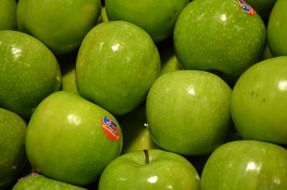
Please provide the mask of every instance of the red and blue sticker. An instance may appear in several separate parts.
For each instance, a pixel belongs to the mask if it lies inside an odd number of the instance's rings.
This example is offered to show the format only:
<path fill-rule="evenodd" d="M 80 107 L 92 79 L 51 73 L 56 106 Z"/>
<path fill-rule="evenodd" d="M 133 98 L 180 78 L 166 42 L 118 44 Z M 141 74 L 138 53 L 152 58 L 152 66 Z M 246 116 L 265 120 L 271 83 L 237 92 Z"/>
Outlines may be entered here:
<path fill-rule="evenodd" d="M 101 120 L 102 125 L 102 129 L 108 139 L 112 141 L 116 141 L 119 140 L 120 136 L 120 131 L 118 127 L 114 121 L 106 116 L 104 116 Z"/>
<path fill-rule="evenodd" d="M 256 14 L 256 11 L 247 3 L 243 0 L 237 0 L 239 4 L 242 8 L 244 12 L 250 15 L 252 15 L 252 16 Z"/>

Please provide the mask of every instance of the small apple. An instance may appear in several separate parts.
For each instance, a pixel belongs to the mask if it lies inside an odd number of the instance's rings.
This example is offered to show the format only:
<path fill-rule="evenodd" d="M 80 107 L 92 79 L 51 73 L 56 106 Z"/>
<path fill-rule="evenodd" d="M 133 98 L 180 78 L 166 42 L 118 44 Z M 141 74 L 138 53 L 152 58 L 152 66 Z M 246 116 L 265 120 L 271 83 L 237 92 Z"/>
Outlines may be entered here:
<path fill-rule="evenodd" d="M 16 0 L 0 0 L 0 6 L 1 4 L 0 11 L 0 30 L 13 30 L 17 28 L 16 12 L 17 8 L 17 4 Z"/>
<path fill-rule="evenodd" d="M 278 57 L 267 59 L 256 64 L 251 67 L 241 75 L 234 87 L 232 95 L 231 110 L 232 118 L 236 128 L 240 134 L 245 139 L 253 139 L 274 142 L 272 143 L 287 144 L 287 118 L 285 113 L 287 112 L 287 56 L 281 56 L 283 57 Z"/>
<path fill-rule="evenodd" d="M 120 155 L 122 147 L 122 135 L 120 127 L 117 121 L 110 113 L 98 106 L 71 92 L 59 91 L 50 95 L 42 101 L 36 109 L 31 118 L 27 128 L 26 143 L 26 150 L 28 159 L 35 170 L 51 178 L 68 183 L 83 186 L 95 182 L 106 165 L 115 158 Z"/>
<path fill-rule="evenodd" d="M 107 15 L 105 6 L 103 6 L 101 10 L 101 21 L 104 22 L 108 22 L 109 20 Z"/>
<path fill-rule="evenodd" d="M 119 122 L 122 127 L 124 141 L 123 142 L 123 151 L 121 152 L 125 153 L 140 150 L 157 148 L 157 146 L 153 141 L 146 125 L 147 121 L 146 122 L 145 108 L 145 104 L 143 104 L 131 112 L 122 116 L 118 118 Z"/>
<path fill-rule="evenodd" d="M 29 33 L 41 40 L 51 49 L 58 54 L 64 54 L 72 51 L 78 47 L 86 34 L 90 29 L 98 23 L 101 10 L 100 0 L 72 0 L 66 1 L 52 0 L 46 1 L 40 0 L 22 0 L 18 2 L 17 14 L 18 30 Z"/>
<path fill-rule="evenodd" d="M 9 30 L 0 31 L 0 102 L 0 106 L 16 113 L 26 119 L 28 119 L 35 108 L 40 102 L 42 100 L 51 93 L 59 89 L 61 82 L 61 76 L 59 64 L 53 53 L 39 40 L 27 34 L 21 32 Z"/>
<path fill-rule="evenodd" d="M 145 100 L 147 92 L 154 81 L 160 73 L 160 58 L 157 48 L 148 34 L 141 28 L 131 23 L 124 21 L 109 21 L 98 25 L 89 32 L 85 38 L 79 50 L 76 65 L 76 84 L 80 95 L 113 113 L 117 115 L 123 115 L 131 111 L 140 105 Z"/>
<path fill-rule="evenodd" d="M 241 140 L 239 141 L 233 141 L 222 145 L 215 150 L 208 159 L 204 167 L 201 177 L 201 190 L 259 190 L 267 189 L 270 190 L 287 190 L 287 150 L 282 147 L 281 146 L 265 142 L 248 140 Z"/>
<path fill-rule="evenodd" d="M 246 3 L 242 0 L 201 0 L 199 1 L 193 1 L 183 9 L 177 20 L 174 31 L 174 43 L 176 54 L 181 64 L 187 69 L 194 69 L 212 71 L 226 75 L 229 81 L 235 81 L 241 74 L 245 70 L 250 66 L 258 61 L 264 51 L 266 38 L 266 29 L 264 23 L 258 14 Z"/>
<path fill-rule="evenodd" d="M 26 159 L 25 152 L 25 140 L 26 122 L 19 116 L 15 113 L 5 109 L 0 108 L 0 135 L 1 133 L 0 142 L 0 189 L 4 189 L 13 182 L 24 168 Z"/>
<path fill-rule="evenodd" d="M 124 154 L 112 161 L 104 170 L 100 178 L 98 190 L 110 190 L 114 189 L 119 190 L 158 190 L 162 189 L 185 190 L 199 190 L 199 177 L 194 167 L 183 157 L 177 154 L 156 149 L 137 151 Z"/>
<path fill-rule="evenodd" d="M 69 184 L 55 180 L 48 178 L 42 175 L 38 175 L 37 173 L 33 173 L 20 179 L 18 181 L 13 187 L 12 190 L 36 190 L 88 190 L 85 188 L 79 187 Z"/>
<path fill-rule="evenodd" d="M 271 12 L 268 23 L 267 32 L 267 36 L 268 42 L 272 55 L 277 56 L 287 56 L 287 45 L 286 47 L 287 41 L 287 21 L 286 23 L 287 17 L 287 11 L 286 13 L 287 1 L 285 0 L 277 0 Z"/>
<path fill-rule="evenodd" d="M 188 4 L 189 0 L 169 0 L 167 3 L 166 0 L 138 0 L 136 3 L 132 0 L 124 0 L 126 1 L 118 0 L 105 0 L 105 5 L 107 13 L 109 20 L 124 20 L 135 24 L 139 26 L 145 30 L 152 37 L 155 42 L 159 42 L 165 39 L 171 35 L 173 31 L 175 23 L 180 13 L 184 7 Z"/>
<path fill-rule="evenodd" d="M 167 73 L 161 76 L 154 82 L 148 94 L 146 104 L 146 111 L 149 130 L 153 138 L 159 147 L 164 149 L 170 151 L 185 155 L 199 155 L 208 153 L 224 141 L 228 131 L 231 119 L 230 114 L 230 107 L 231 89 L 223 80 L 216 75 L 205 71 L 187 70 L 181 70 Z"/>

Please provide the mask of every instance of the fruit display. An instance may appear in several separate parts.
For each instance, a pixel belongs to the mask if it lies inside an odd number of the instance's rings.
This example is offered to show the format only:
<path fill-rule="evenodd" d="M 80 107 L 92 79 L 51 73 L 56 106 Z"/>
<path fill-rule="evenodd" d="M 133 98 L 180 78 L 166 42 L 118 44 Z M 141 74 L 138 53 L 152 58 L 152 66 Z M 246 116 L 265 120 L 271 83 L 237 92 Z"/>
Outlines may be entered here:
<path fill-rule="evenodd" d="M 0 190 L 287 190 L 287 13 L 287 0 L 124 0 L 0 0 Z"/>

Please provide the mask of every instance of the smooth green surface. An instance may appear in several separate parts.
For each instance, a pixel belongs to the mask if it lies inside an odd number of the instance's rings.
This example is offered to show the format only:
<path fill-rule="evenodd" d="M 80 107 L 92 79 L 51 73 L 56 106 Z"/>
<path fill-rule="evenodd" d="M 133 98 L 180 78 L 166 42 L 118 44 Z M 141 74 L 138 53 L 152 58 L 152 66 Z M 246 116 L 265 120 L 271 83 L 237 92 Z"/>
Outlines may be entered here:
<path fill-rule="evenodd" d="M 201 178 L 201 190 L 274 190 L 287 190 L 287 150 L 277 145 L 258 141 L 234 141 L 223 145 L 214 151 L 209 158 L 204 168 Z"/>
<path fill-rule="evenodd" d="M 287 11 L 286 13 L 287 1 L 285 0 L 277 0 L 272 10 L 270 15 L 268 24 L 267 33 L 268 42 L 272 55 L 277 56 L 287 56 L 287 45 L 286 47 L 287 41 L 287 21 L 286 23 L 287 17 Z"/>
<path fill-rule="evenodd" d="M 80 48 L 77 59 L 76 68 L 76 83 L 80 95 L 103 107 L 113 113 L 119 115 L 125 114 L 133 110 L 143 102 L 150 87 L 154 81 L 158 76 L 160 72 L 160 59 L 158 51 L 154 43 L 147 33 L 136 25 L 123 21 L 110 21 L 98 25 L 91 30 L 85 38 Z"/>
<path fill-rule="evenodd" d="M 237 0 L 202 0 L 198 1 L 192 1 L 181 13 L 176 23 L 174 33 L 174 43 L 176 54 L 181 64 L 187 69 L 195 69 L 213 71 L 226 75 L 229 80 L 236 80 L 244 70 L 253 64 L 255 64 L 262 54 L 265 47 L 266 31 L 264 23 L 258 14 L 250 15 L 245 12 L 239 4 Z"/>
<path fill-rule="evenodd" d="M 254 8 L 264 21 L 268 21 L 270 13 L 274 5 L 277 1 L 278 0 L 245 0 L 246 2 Z"/>
<path fill-rule="evenodd" d="M 29 117 L 35 108 L 46 96 L 60 88 L 61 76 L 59 65 L 55 57 L 49 49 L 45 45 L 35 38 L 29 35 L 16 31 L 4 30 L 0 32 L 0 102 L 0 106 L 15 112 L 25 118 L 29 118 Z"/>
<path fill-rule="evenodd" d="M 189 0 L 168 0 L 170 1 L 162 0 L 137 0 L 136 4 L 133 0 L 124 0 L 126 1 L 118 0 L 105 0 L 105 4 L 108 17 L 111 20 L 125 20 L 135 24 L 146 30 L 150 35 L 154 41 L 158 42 L 164 40 L 172 34 L 175 23 L 180 13 L 184 7 L 188 4 Z"/>
<path fill-rule="evenodd" d="M 34 175 L 26 177 L 25 177 L 21 179 L 13 186 L 12 190 L 87 190 L 84 188 L 78 187 L 73 185 L 58 181 L 51 179 L 41 175 L 32 176 Z"/>
<path fill-rule="evenodd" d="M 0 30 L 9 30 L 7 29 L 13 30 L 17 28 L 17 24 L 16 15 L 17 4 L 16 0 L 0 0 Z"/>
<path fill-rule="evenodd" d="M 179 155 L 173 153 L 160 150 L 152 149 L 154 150 L 148 150 L 149 158 L 148 157 L 149 162 L 147 165 L 146 161 L 146 157 L 143 151 L 139 151 L 125 154 L 112 161 L 105 169 L 101 176 L 98 190 L 135 190 L 133 189 L 142 190 L 161 190 L 165 189 L 174 190 L 199 190 L 199 177 L 196 171 L 192 165 L 183 157 Z"/>
<path fill-rule="evenodd" d="M 236 128 L 243 137 L 247 139 L 253 139 L 269 141 L 277 143 L 287 144 L 287 119 L 286 115 L 287 109 L 287 56 L 281 57 L 271 58 L 258 63 L 247 70 L 239 79 L 235 85 L 232 96 L 232 102 L 231 107 L 232 117 Z"/>
<path fill-rule="evenodd" d="M 55 52 L 58 54 L 62 54 L 70 52 L 78 47 L 86 34 L 90 29 L 98 23 L 101 11 L 100 0 L 60 0 L 51 0 L 47 1 L 41 0 L 21 0 L 18 5 L 17 14 L 17 18 L 19 30 L 32 34 L 42 41 Z"/>
<path fill-rule="evenodd" d="M 198 155 L 207 153 L 211 151 L 218 145 L 223 142 L 230 124 L 230 107 L 231 89 L 225 82 L 216 75 L 203 71 L 192 71 L 176 71 L 164 74 L 158 78 L 152 86 L 147 96 L 146 109 L 147 118 L 149 129 L 153 138 L 160 147 L 167 150 L 186 155 Z"/>
<path fill-rule="evenodd" d="M 0 135 L 1 133 L 0 142 L 0 189 L 3 189 L 13 182 L 18 176 L 24 167 L 25 161 L 26 160 L 25 153 L 25 146 L 26 122 L 19 116 L 13 112 L 2 108 L 0 108 Z"/>
<path fill-rule="evenodd" d="M 32 165 L 37 171 L 46 175 L 54 179 L 77 185 L 86 185 L 97 180 L 104 167 L 121 153 L 122 145 L 122 136 L 119 125 L 114 117 L 108 112 L 96 105 L 84 99 L 76 94 L 69 92 L 62 91 L 53 93 L 43 101 L 42 101 L 33 114 L 27 128 L 26 145 L 26 150 L 28 158 Z M 102 119 L 105 115 L 115 122 L 119 130 L 119 139 L 114 141 L 109 140 L 102 129 Z"/>

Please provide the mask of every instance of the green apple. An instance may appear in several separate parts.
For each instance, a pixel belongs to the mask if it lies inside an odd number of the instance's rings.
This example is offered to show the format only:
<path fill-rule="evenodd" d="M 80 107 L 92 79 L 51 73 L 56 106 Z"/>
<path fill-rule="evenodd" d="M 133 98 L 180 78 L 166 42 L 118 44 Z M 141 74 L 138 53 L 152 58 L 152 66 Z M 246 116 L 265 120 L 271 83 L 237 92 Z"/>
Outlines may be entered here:
<path fill-rule="evenodd" d="M 153 141 L 146 125 L 147 121 L 146 122 L 145 108 L 145 104 L 143 104 L 131 112 L 123 116 L 118 118 L 119 122 L 122 127 L 124 140 L 123 145 L 123 153 L 125 153 L 140 150 L 157 148 L 157 146 Z"/>
<path fill-rule="evenodd" d="M 18 176 L 24 167 L 26 158 L 25 153 L 25 146 L 26 122 L 22 118 L 15 113 L 5 109 L 0 108 L 0 135 L 1 133 L 0 142 L 0 189 L 4 189 L 14 181 Z"/>
<path fill-rule="evenodd" d="M 95 182 L 106 165 L 115 158 L 120 155 L 122 147 L 122 135 L 120 127 L 115 118 L 108 112 L 102 108 L 88 101 L 76 94 L 64 91 L 60 91 L 52 94 L 43 100 L 36 109 L 31 118 L 27 128 L 26 143 L 26 148 L 27 156 L 31 164 L 36 171 L 57 180 L 81 186 Z"/>
<path fill-rule="evenodd" d="M 142 190 L 158 190 L 162 189 L 183 190 L 199 190 L 199 177 L 194 167 L 183 157 L 177 154 L 155 149 L 139 151 L 124 154 L 112 161 L 104 170 L 100 178 L 98 190 L 135 190 L 133 189 Z"/>
<path fill-rule="evenodd" d="M 155 81 L 150 90 L 147 97 L 146 110 L 148 125 L 151 134 L 156 143 L 163 149 L 185 155 L 201 155 L 209 152 L 224 141 L 228 131 L 231 119 L 229 111 L 230 107 L 231 89 L 223 80 L 216 75 L 205 71 L 187 70 L 168 72 L 161 76 Z"/>
<path fill-rule="evenodd" d="M 125 20 L 135 24 L 139 26 L 149 33 L 149 34 L 153 39 L 156 42 L 162 41 L 171 35 L 173 31 L 175 23 L 180 13 L 184 7 L 188 4 L 189 0 L 169 0 L 168 2 L 165 0 L 138 0 L 136 3 L 132 0 L 124 0 L 126 1 L 118 0 L 105 0 L 105 4 L 108 17 L 111 20 Z"/>
<path fill-rule="evenodd" d="M 34 109 L 40 102 L 43 99 L 51 93 L 59 89 L 61 82 L 61 75 L 59 65 L 54 55 L 42 42 L 31 36 L 21 32 L 9 30 L 0 31 L 0 102 L 0 106 L 8 109 L 16 113 L 25 118 L 29 118 Z"/>
<path fill-rule="evenodd" d="M 32 174 L 30 175 L 20 179 L 13 187 L 12 190 L 86 190 L 86 188 L 79 187 L 69 184 L 55 180 L 48 178 L 42 175 L 34 174 Z"/>
<path fill-rule="evenodd" d="M 266 38 L 266 29 L 264 23 L 258 14 L 242 0 L 201 0 L 199 1 L 193 1 L 186 6 L 179 16 L 175 26 L 174 35 L 174 43 L 176 54 L 181 64 L 187 69 L 195 69 L 213 71 L 222 75 L 226 75 L 229 81 L 234 81 L 240 76 L 243 71 L 253 64 L 255 64 L 264 51 Z"/>
<path fill-rule="evenodd" d="M 42 41 L 51 49 L 58 54 L 64 54 L 70 52 L 78 47 L 86 34 L 90 29 L 98 23 L 101 10 L 100 0 L 60 0 L 62 1 L 56 0 L 43 1 L 35 0 L 22 0 L 18 2 L 17 14 L 18 28 L 22 31 L 29 33 L 33 35 Z"/>
<path fill-rule="evenodd" d="M 271 12 L 269 19 L 267 30 L 267 37 L 269 46 L 271 50 L 271 53 L 275 56 L 287 56 L 287 48 L 286 43 L 287 45 L 287 39 L 286 35 L 287 31 L 287 21 L 286 23 L 287 17 L 287 11 L 286 13 L 287 1 L 285 0 L 277 0 Z"/>
<path fill-rule="evenodd" d="M 110 21 L 98 25 L 91 30 L 84 39 L 78 54 L 76 66 L 76 84 L 80 95 L 102 107 L 117 115 L 123 115 L 131 111 L 140 105 L 145 100 L 147 92 L 154 81 L 158 76 L 160 72 L 160 58 L 157 48 L 148 34 L 141 28 L 131 23 L 124 21 Z"/>
<path fill-rule="evenodd" d="M 287 118 L 285 113 L 287 112 L 287 56 L 282 56 L 268 59 L 254 65 L 244 72 L 235 85 L 232 96 L 231 111 L 232 117 L 236 128 L 243 138 L 261 140 L 277 143 L 287 144 Z"/>
<path fill-rule="evenodd" d="M 245 0 L 248 4 L 256 10 L 256 12 L 260 15 L 263 20 L 267 22 L 269 18 L 270 13 L 273 7 L 277 0 Z"/>
<path fill-rule="evenodd" d="M 287 150 L 277 145 L 265 142 L 248 140 L 242 140 L 240 141 L 232 141 L 221 146 L 212 153 L 204 167 L 201 177 L 201 190 L 261 190 L 265 189 L 272 190 L 287 190 Z"/>
<path fill-rule="evenodd" d="M 73 92 L 74 93 L 78 93 L 78 92 L 75 80 L 75 67 L 69 67 L 71 68 L 66 68 L 68 69 L 64 71 L 62 75 L 62 82 L 61 89 L 65 91 Z"/>
<path fill-rule="evenodd" d="M 106 8 L 103 6 L 101 10 L 101 21 L 104 22 L 108 22 L 109 20 L 107 15 Z"/>
<path fill-rule="evenodd" d="M 17 27 L 16 12 L 17 8 L 17 4 L 16 0 L 0 0 L 0 6 L 1 4 L 0 11 L 0 30 L 15 30 Z"/>

